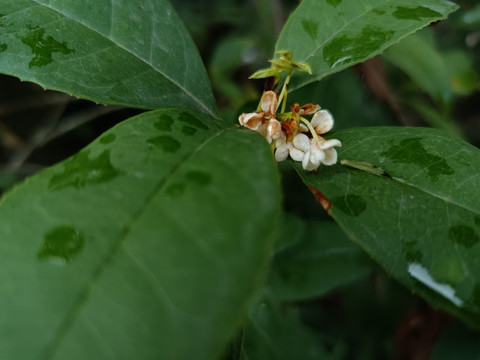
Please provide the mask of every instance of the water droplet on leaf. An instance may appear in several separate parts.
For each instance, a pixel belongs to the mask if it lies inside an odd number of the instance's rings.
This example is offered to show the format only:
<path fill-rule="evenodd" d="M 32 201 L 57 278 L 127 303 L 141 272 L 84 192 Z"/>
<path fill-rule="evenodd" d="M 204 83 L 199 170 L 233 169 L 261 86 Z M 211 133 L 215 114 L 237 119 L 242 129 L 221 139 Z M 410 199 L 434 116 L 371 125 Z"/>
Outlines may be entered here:
<path fill-rule="evenodd" d="M 82 234 L 74 228 L 70 226 L 58 226 L 45 233 L 43 244 L 37 255 L 41 260 L 53 257 L 62 259 L 68 262 L 76 256 L 81 251 L 85 244 L 85 240 Z"/>
<path fill-rule="evenodd" d="M 58 190 L 69 187 L 80 188 L 90 185 L 100 184 L 110 181 L 121 174 L 121 172 L 113 167 L 110 160 L 110 150 L 105 150 L 96 157 L 90 158 L 90 150 L 88 149 L 82 151 L 62 164 L 64 165 L 63 172 L 55 175 L 50 179 L 49 186 L 49 190 Z"/>
<path fill-rule="evenodd" d="M 429 18 L 442 17 L 442 14 L 438 13 L 438 12 L 426 7 L 422 6 L 418 6 L 414 8 L 408 7 L 399 7 L 393 12 L 393 16 L 398 19 L 407 20 L 420 20 L 424 18 Z"/>
<path fill-rule="evenodd" d="M 154 123 L 154 126 L 158 129 L 162 131 L 170 131 L 172 130 L 172 126 L 174 122 L 173 118 L 170 116 L 166 114 L 161 114 L 158 121 Z"/>
<path fill-rule="evenodd" d="M 117 137 L 113 134 L 108 134 L 103 136 L 99 139 L 99 140 L 101 144 L 109 144 L 113 142 L 116 138 Z"/>
<path fill-rule="evenodd" d="M 450 175 L 454 174 L 454 170 L 449 166 L 446 160 L 438 156 L 428 153 L 421 142 L 421 138 L 411 138 L 402 140 L 396 145 L 392 144 L 389 150 L 385 151 L 381 155 L 386 157 L 398 163 L 419 165 L 418 166 L 425 170 L 427 175 L 431 181 L 437 181 L 441 175 Z"/>
<path fill-rule="evenodd" d="M 323 48 L 323 57 L 325 62 L 332 68 L 346 62 L 354 62 L 362 60 L 370 56 L 372 52 L 378 51 L 379 47 L 392 38 L 394 31 L 390 31 L 378 28 L 368 25 L 360 33 L 344 33 L 330 40 Z"/>
<path fill-rule="evenodd" d="M 53 61 L 52 55 L 55 51 L 66 55 L 75 51 L 67 46 L 66 42 L 59 42 L 51 36 L 45 37 L 45 29 L 41 28 L 38 26 L 28 26 L 28 30 L 25 36 L 21 37 L 20 40 L 26 45 L 30 47 L 34 56 L 29 63 L 29 68 L 45 66 Z"/>
<path fill-rule="evenodd" d="M 183 112 L 179 115 L 178 120 L 180 121 L 187 124 L 200 129 L 206 130 L 210 129 L 205 124 L 191 114 L 189 113 Z"/>
<path fill-rule="evenodd" d="M 448 236 L 450 240 L 454 242 L 467 248 L 471 248 L 474 245 L 480 240 L 478 236 L 472 227 L 464 225 L 457 225 L 449 227 L 449 232 Z"/>
<path fill-rule="evenodd" d="M 161 149 L 165 152 L 170 153 L 174 153 L 178 151 L 181 147 L 181 144 L 177 140 L 170 136 L 162 135 L 163 136 L 158 136 L 147 140 L 147 144 L 148 143 L 156 147 Z"/>
<path fill-rule="evenodd" d="M 319 24 L 316 22 L 309 20 L 303 20 L 301 23 L 303 30 L 313 39 L 311 40 L 316 40 L 317 38 L 317 33 Z"/>
<path fill-rule="evenodd" d="M 182 196 L 185 190 L 185 184 L 181 183 L 175 183 L 173 184 L 172 184 L 166 188 L 166 193 L 171 196 L 176 198 Z"/>
<path fill-rule="evenodd" d="M 210 184 L 212 180 L 212 176 L 209 174 L 205 172 L 201 171 L 190 171 L 186 173 L 186 178 L 190 181 L 196 184 L 201 186 L 205 186 Z"/>
<path fill-rule="evenodd" d="M 186 125 L 182 127 L 182 131 L 185 135 L 189 136 L 193 136 L 197 131 L 198 130 L 192 127 Z"/>

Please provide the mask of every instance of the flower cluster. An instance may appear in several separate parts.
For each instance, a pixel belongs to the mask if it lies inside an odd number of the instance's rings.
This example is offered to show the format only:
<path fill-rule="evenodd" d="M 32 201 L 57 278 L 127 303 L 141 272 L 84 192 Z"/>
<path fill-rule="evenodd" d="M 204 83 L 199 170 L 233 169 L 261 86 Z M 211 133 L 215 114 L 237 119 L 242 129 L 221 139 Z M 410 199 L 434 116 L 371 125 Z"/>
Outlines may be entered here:
<path fill-rule="evenodd" d="M 322 164 L 331 166 L 337 162 L 337 153 L 334 147 L 342 145 L 338 139 L 327 140 L 320 136 L 332 129 L 334 121 L 332 115 L 326 110 L 320 110 L 320 106 L 312 104 L 300 106 L 297 102 L 290 107 L 290 112 L 277 113 L 277 105 L 278 99 L 276 93 L 272 91 L 266 91 L 263 95 L 257 112 L 241 114 L 239 118 L 240 124 L 263 135 L 271 145 L 275 153 L 276 162 L 284 161 L 289 157 L 295 161 L 301 162 L 303 169 L 310 171 L 315 170 Z M 314 115 L 309 122 L 304 116 Z"/>

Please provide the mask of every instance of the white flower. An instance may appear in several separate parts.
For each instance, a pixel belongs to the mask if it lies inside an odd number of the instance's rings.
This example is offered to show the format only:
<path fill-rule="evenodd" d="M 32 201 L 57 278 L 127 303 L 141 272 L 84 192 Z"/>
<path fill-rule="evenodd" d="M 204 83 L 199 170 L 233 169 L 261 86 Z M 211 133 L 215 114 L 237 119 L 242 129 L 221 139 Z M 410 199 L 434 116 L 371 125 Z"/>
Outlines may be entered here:
<path fill-rule="evenodd" d="M 334 165 L 337 161 L 337 153 L 335 149 L 334 150 L 334 146 L 341 147 L 341 142 L 337 139 L 333 139 L 329 140 L 319 139 L 320 140 L 320 144 L 319 146 L 321 150 L 323 150 L 325 155 L 321 162 L 325 165 Z"/>
<path fill-rule="evenodd" d="M 320 165 L 320 164 L 325 157 L 325 152 L 321 148 L 320 143 L 320 139 L 311 139 L 309 151 L 305 153 L 305 155 L 302 160 L 302 165 L 303 169 L 309 171 L 316 170 Z"/>
<path fill-rule="evenodd" d="M 290 150 L 292 147 L 292 142 L 282 142 L 284 143 L 279 146 L 278 146 L 275 152 L 275 158 L 278 163 L 287 159 L 290 152 Z"/>
<path fill-rule="evenodd" d="M 315 130 L 315 132 L 319 135 L 325 134 L 333 128 L 334 121 L 333 117 L 329 111 L 327 110 L 321 110 L 317 112 L 316 112 L 313 117 L 311 121 L 311 124 Z"/>
<path fill-rule="evenodd" d="M 290 149 L 290 157 L 295 161 L 299 161 L 300 163 L 303 159 L 305 155 L 310 149 L 310 141 L 307 135 L 303 134 L 297 134 L 293 139 L 292 143 L 292 147 Z"/>
<path fill-rule="evenodd" d="M 337 161 L 337 153 L 333 146 L 341 146 L 341 142 L 338 139 L 326 140 L 322 138 L 315 139 L 310 139 L 310 149 L 304 155 L 302 159 L 302 165 L 303 169 L 309 171 L 316 170 L 322 163 L 325 165 L 334 165 Z"/>

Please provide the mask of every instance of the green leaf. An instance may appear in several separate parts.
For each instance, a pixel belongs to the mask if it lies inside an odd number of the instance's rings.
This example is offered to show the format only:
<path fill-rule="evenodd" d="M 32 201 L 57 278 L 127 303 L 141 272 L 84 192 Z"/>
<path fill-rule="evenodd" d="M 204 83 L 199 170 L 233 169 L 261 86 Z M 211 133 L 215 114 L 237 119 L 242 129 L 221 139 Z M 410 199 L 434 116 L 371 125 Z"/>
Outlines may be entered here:
<path fill-rule="evenodd" d="M 335 133 L 334 137 L 340 139 L 343 146 L 339 151 L 339 159 L 369 163 L 385 171 L 384 176 L 346 166 L 321 167 L 317 174 L 304 172 L 296 163 L 296 167 L 305 182 L 321 191 L 332 204 L 330 213 L 349 236 L 360 245 L 393 276 L 409 288 L 423 296 L 434 305 L 452 312 L 474 325 L 480 326 L 480 264 L 477 260 L 480 255 L 480 150 L 457 138 L 437 130 L 422 128 L 380 128 L 349 129 Z"/>
<path fill-rule="evenodd" d="M 313 74 L 297 73 L 292 79 L 289 89 L 293 90 L 372 57 L 378 54 L 407 35 L 423 27 L 431 22 L 446 18 L 448 14 L 458 7 L 454 4 L 446 0 L 427 0 L 420 3 L 415 0 L 304 0 L 290 17 L 282 31 L 276 45 L 276 50 L 289 50 L 293 52 L 293 59 L 297 61 L 306 62 L 311 66 Z"/>
<path fill-rule="evenodd" d="M 264 302 L 254 309 L 250 317 L 251 322 L 248 325 L 243 336 L 242 350 L 240 360 L 281 360 L 300 359 L 304 360 L 315 359 L 324 359 L 328 360 L 341 359 L 345 359 L 346 347 L 342 342 L 335 342 L 324 339 L 312 329 L 302 322 L 298 309 L 285 307 L 280 307 Z"/>
<path fill-rule="evenodd" d="M 385 51 L 384 55 L 387 59 L 405 72 L 417 85 L 431 96 L 436 101 L 442 103 L 448 103 L 452 101 L 452 93 L 450 81 L 450 74 L 444 57 L 436 50 L 432 41 L 428 41 L 427 34 L 412 34 L 397 44 L 391 47 Z"/>
<path fill-rule="evenodd" d="M 161 107 L 180 107 L 198 110 L 206 114 L 215 115 L 216 108 L 207 75 L 196 48 L 188 33 L 169 3 L 165 0 L 151 2 L 122 0 L 113 2 L 106 0 L 66 1 L 58 0 L 4 0 L 0 5 L 0 71 L 41 85 L 47 88 L 62 91 L 101 103 L 114 104 L 151 109 Z"/>
<path fill-rule="evenodd" d="M 349 240 L 335 223 L 323 221 L 325 222 L 306 222 L 300 234 L 301 238 L 292 245 L 275 254 L 267 286 L 271 295 L 275 300 L 284 301 L 298 301 L 321 296 L 334 288 L 364 276 L 371 271 L 371 263 L 360 248 Z M 283 228 L 281 234 L 288 234 L 290 226 Z M 294 222 L 290 221 L 286 225 L 290 225 Z"/>
<path fill-rule="evenodd" d="M 75 156 L 31 178 L 7 194 L 0 204 L 0 255 L 0 308 L 5 309 L 0 316 L 0 357 L 7 359 L 47 358 L 64 359 L 216 359 L 234 334 L 264 277 L 279 219 L 280 198 L 278 174 L 268 143 L 258 133 L 234 127 L 222 128 L 209 116 L 177 109 L 168 109 L 145 113 L 130 119 L 113 128 Z"/>

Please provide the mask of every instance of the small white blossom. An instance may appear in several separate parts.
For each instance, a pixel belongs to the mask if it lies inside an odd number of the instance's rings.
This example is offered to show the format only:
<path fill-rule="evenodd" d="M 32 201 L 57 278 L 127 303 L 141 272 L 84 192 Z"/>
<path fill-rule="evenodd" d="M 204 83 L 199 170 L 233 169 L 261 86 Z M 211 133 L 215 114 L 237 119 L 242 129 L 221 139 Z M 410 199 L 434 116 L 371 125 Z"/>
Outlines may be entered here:
<path fill-rule="evenodd" d="M 337 153 L 334 147 L 341 147 L 341 142 L 337 139 L 325 140 L 321 139 L 320 147 L 324 152 L 325 155 L 323 160 L 322 161 L 323 164 L 328 166 L 333 165 L 337 162 Z"/>
<path fill-rule="evenodd" d="M 333 117 L 329 111 L 327 110 L 321 110 L 317 112 L 316 112 L 313 117 L 311 121 L 311 124 L 315 130 L 318 135 L 321 135 L 326 133 L 332 129 L 333 127 L 334 122 Z"/>
<path fill-rule="evenodd" d="M 297 134 L 293 139 L 292 143 L 292 147 L 290 149 L 290 157 L 295 161 L 299 161 L 300 163 L 303 159 L 305 155 L 310 149 L 310 141 L 307 135 L 303 134 Z"/>
<path fill-rule="evenodd" d="M 277 148 L 275 152 L 275 158 L 277 162 L 280 162 L 285 160 L 288 158 L 290 151 L 292 147 L 292 142 L 285 142 Z"/>
<path fill-rule="evenodd" d="M 320 165 L 322 161 L 325 157 L 325 152 L 321 148 L 320 139 L 311 139 L 310 144 L 310 148 L 308 152 L 306 152 L 304 157 L 302 160 L 302 166 L 305 170 L 309 171 L 316 170 Z"/>

